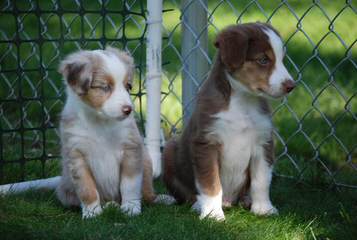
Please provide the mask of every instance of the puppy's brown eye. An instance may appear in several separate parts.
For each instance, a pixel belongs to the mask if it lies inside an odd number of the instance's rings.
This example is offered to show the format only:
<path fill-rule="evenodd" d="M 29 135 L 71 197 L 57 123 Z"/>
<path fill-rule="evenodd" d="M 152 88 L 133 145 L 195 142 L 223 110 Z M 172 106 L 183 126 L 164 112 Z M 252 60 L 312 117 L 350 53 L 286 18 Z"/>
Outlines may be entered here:
<path fill-rule="evenodd" d="M 263 56 L 263 57 L 258 59 L 257 61 L 260 65 L 264 65 L 263 66 L 268 64 L 269 62 L 269 58 L 267 56 Z"/>
<path fill-rule="evenodd" d="M 126 84 L 126 89 L 129 91 L 133 90 L 132 89 L 132 85 L 129 83 Z"/>

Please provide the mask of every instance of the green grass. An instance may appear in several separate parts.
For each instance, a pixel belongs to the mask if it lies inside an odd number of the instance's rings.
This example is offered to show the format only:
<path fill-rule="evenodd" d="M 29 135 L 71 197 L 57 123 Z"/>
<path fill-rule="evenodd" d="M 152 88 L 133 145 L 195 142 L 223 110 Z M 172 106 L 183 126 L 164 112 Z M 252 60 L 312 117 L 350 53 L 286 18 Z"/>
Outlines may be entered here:
<path fill-rule="evenodd" d="M 305 185 L 298 185 L 291 181 L 283 179 L 277 179 L 273 181 L 272 197 L 273 201 L 280 211 L 280 215 L 269 217 L 258 217 L 239 206 L 226 210 L 226 222 L 220 223 L 210 220 L 200 221 L 197 215 L 191 211 L 188 205 L 174 206 L 145 205 L 141 216 L 130 218 L 114 208 L 106 209 L 102 215 L 95 219 L 82 221 L 79 209 L 66 209 L 61 206 L 52 191 L 31 191 L 24 194 L 0 197 L 0 235 L 2 240 L 14 239 L 153 239 L 267 239 L 341 239 L 345 240 L 354 239 L 357 233 L 356 225 L 357 221 L 357 193 L 346 190 L 339 191 L 333 190 L 323 190 Z"/>
<path fill-rule="evenodd" d="M 226 210 L 226 223 L 217 223 L 209 220 L 199 221 L 197 215 L 191 212 L 189 206 L 151 206 L 145 205 L 141 217 L 128 218 L 115 209 L 108 209 L 97 219 L 82 221 L 79 209 L 64 209 L 56 199 L 53 192 L 29 192 L 18 195 L 0 197 L 0 239 L 202 239 L 354 239 L 357 234 L 357 190 L 341 189 L 326 189 L 333 182 L 357 185 L 357 173 L 351 166 L 357 164 L 356 138 L 357 128 L 355 117 L 357 110 L 357 97 L 356 67 L 344 57 L 350 53 L 350 59 L 357 62 L 356 28 L 357 16 L 350 8 L 346 8 L 334 22 L 334 30 L 345 41 L 347 48 L 341 44 L 334 33 L 329 32 L 329 23 L 317 6 L 308 0 L 298 1 L 289 1 L 298 18 L 304 17 L 300 23 L 302 29 L 316 46 L 315 50 L 301 31 L 294 34 L 298 22 L 285 5 L 277 11 L 271 19 L 272 24 L 279 30 L 286 43 L 288 54 L 296 65 L 298 70 L 287 60 L 286 65 L 295 79 L 299 80 L 298 87 L 284 101 L 274 101 L 274 122 L 283 142 L 276 138 L 278 161 L 275 168 L 277 173 L 298 177 L 304 184 L 284 178 L 274 179 L 272 194 L 273 201 L 280 210 L 280 215 L 273 217 L 256 217 L 240 207 Z M 16 72 L 3 73 L 0 77 L 0 100 L 19 97 L 21 88 L 22 97 L 41 97 L 46 107 L 50 107 L 55 101 L 52 97 L 64 98 L 63 94 L 58 97 L 47 80 L 51 79 L 59 89 L 63 83 L 56 69 L 61 58 L 76 49 L 74 42 L 65 39 L 81 37 L 81 22 L 76 13 L 65 13 L 62 17 L 68 21 L 73 20 L 70 32 L 64 31 L 65 37 L 63 44 L 44 41 L 42 45 L 32 46 L 24 42 L 19 45 L 0 43 L 0 56 L 6 55 L 1 64 L 1 70 L 17 70 L 17 59 L 7 52 L 19 53 L 23 71 L 32 83 L 39 84 L 37 96 L 26 81 L 20 82 Z M 0 162 L 0 184 L 52 176 L 60 174 L 59 159 L 49 160 L 42 164 L 43 154 L 55 156 L 59 154 L 59 140 L 53 128 L 42 131 L 24 129 L 24 148 L 21 147 L 21 132 L 2 133 L 2 157 L 7 163 Z M 180 9 L 170 1 L 164 1 L 164 8 L 173 10 L 163 14 L 164 26 L 170 33 L 169 38 L 163 40 L 163 79 L 162 92 L 171 94 L 162 96 L 162 126 L 166 136 L 170 138 L 173 123 L 179 131 L 182 127 L 181 93 L 182 89 L 181 63 L 173 48 L 181 49 Z M 117 31 L 106 22 L 106 31 L 101 30 L 102 23 L 102 19 L 92 33 L 85 23 L 83 35 L 98 40 L 79 43 L 89 50 L 100 47 L 100 36 L 123 38 L 123 31 Z M 133 93 L 138 94 L 140 87 L 144 88 L 145 58 L 145 44 L 140 45 L 140 41 L 128 41 L 126 46 L 132 50 L 139 44 L 134 56 L 139 70 L 136 75 L 136 83 Z M 236 22 L 238 17 L 227 3 L 223 2 L 212 14 L 214 24 L 219 29 Z M 34 100 L 25 101 L 26 116 L 34 127 L 41 127 L 43 122 L 41 102 Z M 7 102 L 1 106 L 1 114 L 14 124 L 19 121 L 23 107 L 20 102 Z M 54 39 L 60 38 L 60 19 L 58 15 L 42 14 L 43 19 L 50 17 L 44 26 Z M 37 39 L 39 32 L 38 19 L 34 13 L 23 18 L 23 27 L 31 38 Z M 1 14 L 0 19 L 0 29 L 10 36 L 15 34 L 16 19 L 10 14 Z M 318 0 L 332 20 L 345 5 L 345 1 L 336 1 Z M 267 20 L 254 3 L 238 20 L 245 22 Z M 58 116 L 63 104 L 58 101 L 50 111 L 47 126 L 58 126 Z M 213 57 L 216 51 L 212 44 L 218 31 L 211 24 L 208 28 L 209 55 Z M 126 37 L 140 37 L 143 33 L 132 23 L 127 23 L 125 31 Z M 259 1 L 269 17 L 281 1 Z M 146 96 L 133 98 L 145 121 Z M 240 14 L 249 0 L 232 1 L 233 5 Z M 94 1 L 83 1 L 84 9 L 98 9 L 99 5 Z M 77 10 L 73 1 L 60 1 L 66 10 Z M 112 0 L 107 9 L 120 10 L 123 6 Z M 42 10 L 51 9 L 50 1 L 39 1 Z M 30 8 L 25 2 L 16 1 L 20 11 Z M 100 15 L 87 14 L 89 20 L 93 25 Z M 42 63 L 31 54 L 40 50 L 42 54 Z M 38 68 L 41 64 L 46 67 L 45 73 L 30 70 Z M 213 10 L 218 1 L 209 0 L 209 10 Z M 10 87 L 2 80 L 4 76 L 15 83 Z M 9 130 L 3 118 L 0 118 L 1 129 Z M 35 159 L 21 165 L 22 156 Z M 122 20 L 121 15 L 112 14 L 118 25 Z M 144 18 L 135 16 L 140 25 L 144 27 Z M 122 48 L 124 42 L 115 42 L 115 46 Z M 323 64 L 334 74 L 332 79 Z M 287 143 L 287 152 L 283 155 L 284 143 Z M 340 139 L 346 148 L 341 147 L 336 138 Z M 30 127 L 29 122 L 24 121 L 24 128 Z M 328 175 L 325 167 L 329 168 L 333 175 Z M 140 7 L 136 3 L 134 10 L 139 11 Z M 336 130 L 331 132 L 330 124 Z M 289 111 L 288 106 L 293 110 L 293 114 Z M 20 32 L 20 39 L 25 36 Z M 322 60 L 322 65 L 317 56 Z"/>

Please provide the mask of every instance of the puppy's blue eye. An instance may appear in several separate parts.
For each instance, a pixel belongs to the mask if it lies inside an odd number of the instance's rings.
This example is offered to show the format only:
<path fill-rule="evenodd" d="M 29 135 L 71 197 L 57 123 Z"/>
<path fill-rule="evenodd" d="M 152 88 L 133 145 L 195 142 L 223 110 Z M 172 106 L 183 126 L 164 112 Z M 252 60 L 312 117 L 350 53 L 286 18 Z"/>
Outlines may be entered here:
<path fill-rule="evenodd" d="M 266 56 L 265 56 L 261 58 L 256 61 L 261 65 L 267 65 L 269 62 L 269 58 Z"/>

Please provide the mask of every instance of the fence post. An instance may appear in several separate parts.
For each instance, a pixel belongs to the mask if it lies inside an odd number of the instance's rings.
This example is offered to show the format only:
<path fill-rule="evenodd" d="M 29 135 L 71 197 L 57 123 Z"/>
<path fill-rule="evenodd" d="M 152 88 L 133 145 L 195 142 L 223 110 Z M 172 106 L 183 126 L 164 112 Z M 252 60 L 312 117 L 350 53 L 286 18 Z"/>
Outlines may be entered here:
<path fill-rule="evenodd" d="M 147 38 L 147 52 L 146 56 L 147 60 L 146 77 L 147 101 L 147 111 L 146 134 L 146 145 L 153 164 L 153 173 L 154 177 L 158 177 L 161 173 L 161 163 L 160 140 L 160 115 L 161 93 L 161 81 L 162 83 L 161 74 L 161 57 L 162 37 L 161 33 L 162 21 L 162 0 L 148 0 L 147 5 L 148 14 L 147 23 L 148 27 Z"/>
<path fill-rule="evenodd" d="M 182 46 L 181 53 L 183 61 L 182 82 L 182 92 L 183 118 L 184 124 L 186 124 L 193 111 L 195 104 L 195 97 L 201 82 L 203 81 L 209 69 L 208 61 L 206 57 L 208 54 L 208 45 L 207 22 L 207 0 L 182 0 Z"/>

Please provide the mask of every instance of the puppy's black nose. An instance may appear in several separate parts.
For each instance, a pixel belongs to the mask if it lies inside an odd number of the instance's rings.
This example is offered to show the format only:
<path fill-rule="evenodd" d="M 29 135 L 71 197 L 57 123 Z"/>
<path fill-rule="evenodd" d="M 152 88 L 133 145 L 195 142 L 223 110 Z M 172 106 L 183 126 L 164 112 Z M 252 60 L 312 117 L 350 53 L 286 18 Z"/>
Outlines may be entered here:
<path fill-rule="evenodd" d="M 284 81 L 282 85 L 283 85 L 283 89 L 285 93 L 289 93 L 290 92 L 294 89 L 296 85 L 294 81 L 290 80 L 285 80 L 287 81 Z"/>
<path fill-rule="evenodd" d="M 122 112 L 126 115 L 129 115 L 131 112 L 132 111 L 132 107 L 128 105 L 124 105 L 122 108 Z"/>

